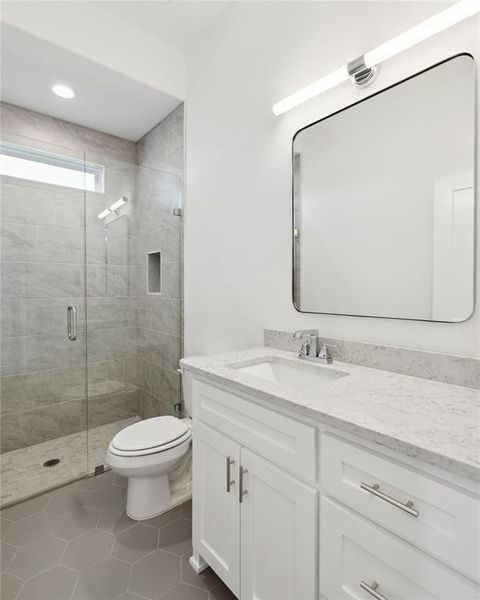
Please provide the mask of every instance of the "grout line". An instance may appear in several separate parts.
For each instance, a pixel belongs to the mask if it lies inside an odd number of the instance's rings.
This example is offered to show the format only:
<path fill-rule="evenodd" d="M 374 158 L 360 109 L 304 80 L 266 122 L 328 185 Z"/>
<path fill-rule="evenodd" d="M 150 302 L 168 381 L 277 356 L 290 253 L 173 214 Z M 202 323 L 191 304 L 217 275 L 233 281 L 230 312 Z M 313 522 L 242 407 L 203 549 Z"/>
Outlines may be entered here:
<path fill-rule="evenodd" d="M 205 592 L 208 598 L 210 590 L 202 588 L 199 587 L 187 582 L 181 581 L 181 583 L 187 586 L 197 590 Z M 215 585 L 214 587 L 216 587 Z M 212 589 L 214 589 L 213 587 Z"/>
<path fill-rule="evenodd" d="M 107 558 L 116 558 L 112 556 L 113 549 L 116 541 L 116 534 L 112 534 L 112 541 L 110 547 L 109 554 L 108 552 Z"/>
<path fill-rule="evenodd" d="M 5 572 L 7 572 L 9 567 L 10 566 L 17 555 L 20 549 L 20 547 L 14 546 L 14 545 L 7 542 L 1 542 L 8 545 L 14 548 L 16 550 L 15 551 L 8 563 L 5 565 L 3 571 L 2 569 L 2 573 Z"/>
<path fill-rule="evenodd" d="M 80 580 L 80 575 L 77 571 L 77 579 L 73 587 L 72 592 L 70 596 L 70 600 L 74 597 L 76 591 Z"/>
<path fill-rule="evenodd" d="M 18 577 L 11 574 L 9 574 L 9 575 L 14 577 L 22 582 L 22 583 L 19 589 L 15 598 L 18 598 L 22 592 L 23 589 L 25 585 L 26 581 L 21 578 Z"/>
<path fill-rule="evenodd" d="M 141 561 L 158 552 L 158 548 L 155 548 L 143 556 L 131 562 L 132 567 L 137 564 Z"/>
<path fill-rule="evenodd" d="M 163 548 L 158 547 L 157 550 L 165 553 L 175 557 L 181 560 L 182 559 L 184 555 L 180 555 L 168 550 L 166 550 Z"/>

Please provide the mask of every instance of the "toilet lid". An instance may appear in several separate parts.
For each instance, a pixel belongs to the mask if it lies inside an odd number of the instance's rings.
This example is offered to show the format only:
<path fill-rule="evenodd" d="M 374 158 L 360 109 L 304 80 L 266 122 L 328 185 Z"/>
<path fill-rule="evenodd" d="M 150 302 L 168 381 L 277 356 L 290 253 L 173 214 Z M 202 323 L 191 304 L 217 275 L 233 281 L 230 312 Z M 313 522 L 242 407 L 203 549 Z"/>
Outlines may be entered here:
<path fill-rule="evenodd" d="M 137 422 L 127 427 L 115 435 L 111 443 L 114 449 L 130 452 L 145 450 L 160 447 L 166 444 L 169 444 L 182 437 L 188 432 L 189 428 L 186 422 L 171 416 L 162 416 L 147 419 Z"/>

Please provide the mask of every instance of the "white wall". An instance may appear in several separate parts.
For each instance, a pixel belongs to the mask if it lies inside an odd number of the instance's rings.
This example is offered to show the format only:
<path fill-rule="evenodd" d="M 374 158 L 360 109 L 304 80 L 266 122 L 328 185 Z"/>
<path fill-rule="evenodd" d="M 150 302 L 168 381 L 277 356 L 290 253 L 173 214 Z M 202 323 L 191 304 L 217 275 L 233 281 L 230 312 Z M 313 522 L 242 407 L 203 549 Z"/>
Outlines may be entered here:
<path fill-rule="evenodd" d="M 195 47 L 187 60 L 186 148 L 187 190 L 185 253 L 185 310 L 186 354 L 210 353 L 262 344 L 263 327 L 288 328 L 318 327 L 323 335 L 473 356 L 480 356 L 479 314 L 461 325 L 304 314 L 295 311 L 291 299 L 291 138 L 297 129 L 459 51 L 469 51 L 478 57 L 479 21 L 472 19 L 383 64 L 379 77 L 371 87 L 361 92 L 346 83 L 283 116 L 273 117 L 271 104 L 447 6 L 442 2 L 237 2 Z"/>

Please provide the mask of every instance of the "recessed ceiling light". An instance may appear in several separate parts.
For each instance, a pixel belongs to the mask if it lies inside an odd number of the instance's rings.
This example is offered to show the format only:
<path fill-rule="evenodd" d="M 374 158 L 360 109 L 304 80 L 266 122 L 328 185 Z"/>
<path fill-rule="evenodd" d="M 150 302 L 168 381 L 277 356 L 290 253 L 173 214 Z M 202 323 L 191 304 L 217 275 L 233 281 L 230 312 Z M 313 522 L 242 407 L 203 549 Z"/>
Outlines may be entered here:
<path fill-rule="evenodd" d="M 52 92 L 58 96 L 65 99 L 71 99 L 75 97 L 75 92 L 69 87 L 65 85 L 61 84 L 56 84 L 52 86 Z"/>

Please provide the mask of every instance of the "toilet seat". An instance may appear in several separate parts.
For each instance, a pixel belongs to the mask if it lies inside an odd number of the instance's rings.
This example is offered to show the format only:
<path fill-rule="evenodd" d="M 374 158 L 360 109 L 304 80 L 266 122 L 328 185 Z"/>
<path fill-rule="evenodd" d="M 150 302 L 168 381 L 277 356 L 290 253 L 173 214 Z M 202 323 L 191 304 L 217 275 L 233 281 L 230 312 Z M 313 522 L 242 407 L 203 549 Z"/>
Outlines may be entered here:
<path fill-rule="evenodd" d="M 180 419 L 170 416 L 163 416 L 148 419 L 132 424 L 116 434 L 110 444 L 109 451 L 113 454 L 119 456 L 141 456 L 163 452 L 169 449 L 174 448 L 191 438 L 190 424 L 189 421 Z"/>

